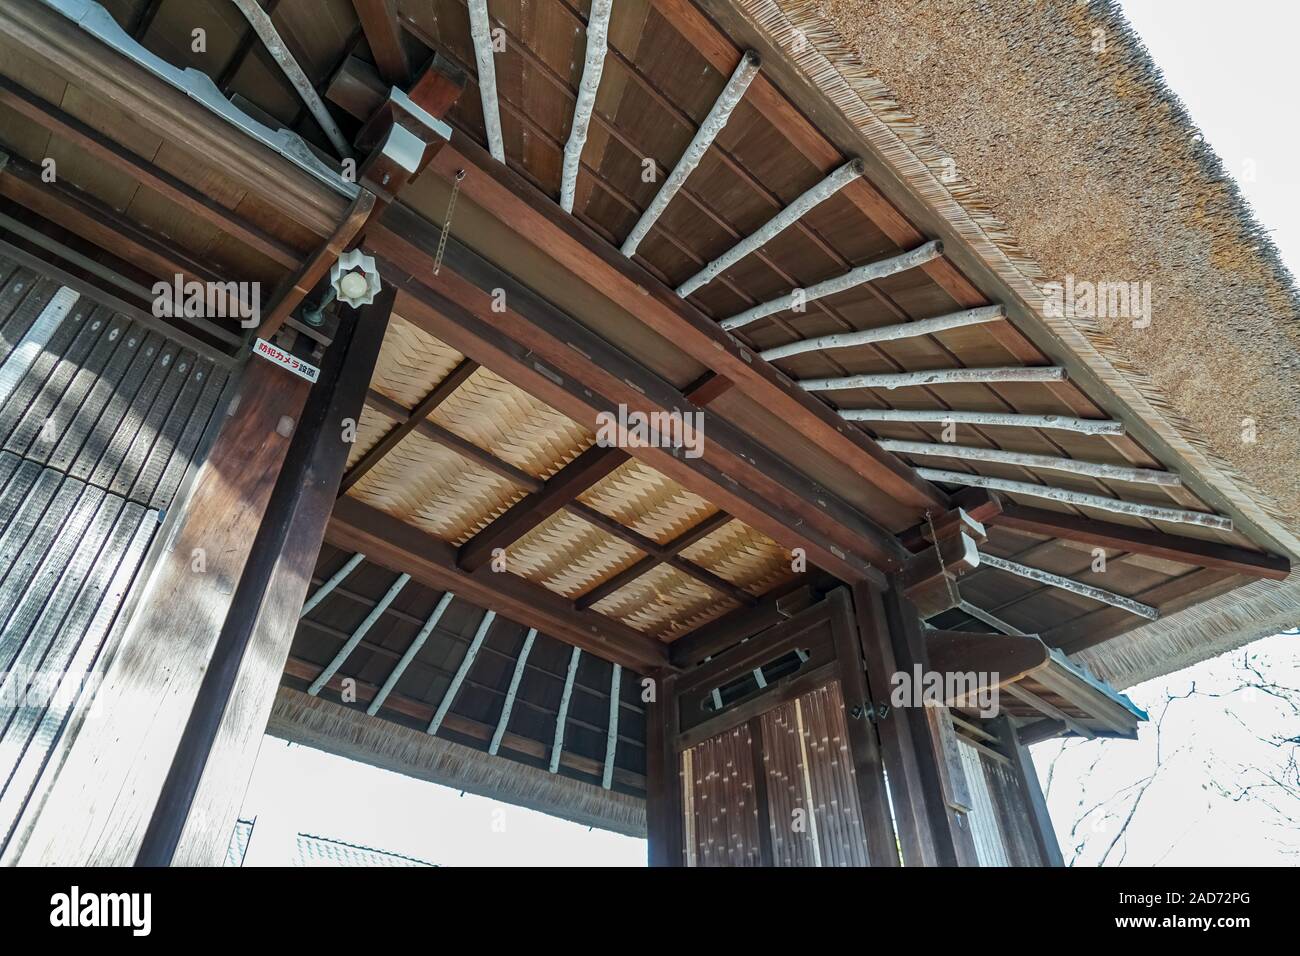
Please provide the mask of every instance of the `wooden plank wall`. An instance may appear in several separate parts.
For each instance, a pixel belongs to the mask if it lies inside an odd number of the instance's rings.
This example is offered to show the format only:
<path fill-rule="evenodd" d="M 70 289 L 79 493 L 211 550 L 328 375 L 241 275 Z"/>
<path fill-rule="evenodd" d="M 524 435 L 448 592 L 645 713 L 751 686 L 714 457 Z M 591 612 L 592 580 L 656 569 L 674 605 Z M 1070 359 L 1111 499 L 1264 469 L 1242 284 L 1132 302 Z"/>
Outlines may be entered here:
<path fill-rule="evenodd" d="M 79 695 L 107 643 L 120 630 L 123 604 L 167 510 L 198 450 L 228 376 L 225 370 L 43 275 L 0 257 L 0 380 L 6 388 L 0 407 L 0 687 L 0 851 L 7 846 L 22 812 L 34 795 Z M 59 694 L 40 693 L 38 689 L 62 678 L 66 681 Z"/>

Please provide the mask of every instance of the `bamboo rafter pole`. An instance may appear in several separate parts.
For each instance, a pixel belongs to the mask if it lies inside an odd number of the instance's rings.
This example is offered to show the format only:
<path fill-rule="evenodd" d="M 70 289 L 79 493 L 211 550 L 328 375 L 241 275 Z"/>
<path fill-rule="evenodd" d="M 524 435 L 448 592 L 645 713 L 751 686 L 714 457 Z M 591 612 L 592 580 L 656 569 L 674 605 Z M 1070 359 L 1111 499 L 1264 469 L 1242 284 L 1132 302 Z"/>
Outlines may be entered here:
<path fill-rule="evenodd" d="M 610 690 L 610 696 L 606 751 L 602 777 L 602 787 L 607 790 L 611 788 L 613 779 L 618 735 L 620 693 L 622 667 L 616 662 L 613 667 Z"/>
<path fill-rule="evenodd" d="M 1193 524 L 1218 530 L 1231 531 L 1233 526 L 1230 518 L 1208 513 L 1138 503 L 1050 486 L 990 477 L 968 473 L 926 468 L 916 468 L 918 476 L 931 481 L 975 487 L 1042 498 L 1068 504 L 1125 514 L 1154 521 Z"/>
<path fill-rule="evenodd" d="M 365 635 L 392 603 L 410 579 L 410 574 L 402 573 L 356 629 L 331 661 L 320 673 L 308 688 L 308 693 L 312 696 L 317 696 L 363 639 Z"/>
<path fill-rule="evenodd" d="M 877 440 L 881 447 L 894 453 L 1000 463 L 1130 482 L 1173 487 L 1181 486 L 1182 482 L 1178 475 L 1170 472 L 1083 461 L 1067 458 L 951 444 L 882 439 Z"/>
<path fill-rule="evenodd" d="M 1005 308 L 999 304 L 971 309 L 933 318 L 860 331 L 834 334 L 795 342 L 765 350 L 759 354 L 761 358 L 770 361 L 814 351 L 826 351 L 888 341 L 917 337 L 957 328 L 1003 320 L 1006 316 Z"/>
<path fill-rule="evenodd" d="M 723 320 L 719 323 L 723 329 L 730 331 L 743 327 L 769 315 L 803 306 L 822 297 L 839 293 L 876 280 L 921 266 L 942 256 L 942 243 L 931 241 L 919 247 L 891 258 L 863 265 L 804 289 L 795 289 L 775 299 L 760 303 L 741 313 Z"/>
<path fill-rule="evenodd" d="M 1047 586 L 1053 587 L 1122 609 L 1149 620 L 1157 620 L 1160 615 L 1157 609 L 1127 597 L 1097 587 L 1036 568 L 1030 567 L 989 554 L 980 553 L 980 564 L 992 567 Z"/>
<path fill-rule="evenodd" d="M 306 107 L 341 157 L 350 159 L 353 155 L 351 147 L 317 93 L 314 86 L 288 49 L 265 10 L 254 0 L 235 0 L 236 4 L 303 101 Z"/>
<path fill-rule="evenodd" d="M 862 161 L 855 159 L 840 167 L 802 194 L 753 233 L 733 246 L 721 256 L 705 265 L 701 270 L 677 287 L 678 294 L 684 298 L 713 279 L 742 258 L 761 247 L 816 206 L 862 175 L 864 168 Z"/>
<path fill-rule="evenodd" d="M 556 773 L 559 767 L 563 747 L 568 710 L 581 654 L 581 648 L 573 647 L 566 675 L 565 682 L 557 715 L 556 724 L 549 766 L 550 773 Z"/>
<path fill-rule="evenodd" d="M 1069 431 L 1087 435 L 1120 435 L 1124 433 L 1123 422 L 1107 420 L 1094 420 L 1054 415 L 957 411 L 939 409 L 929 410 L 871 409 L 840 409 L 840 415 L 849 421 L 960 424 L 982 426 L 1017 427 Z"/>
<path fill-rule="evenodd" d="M 468 0 L 468 6 L 471 37 L 474 49 L 486 136 L 490 154 L 497 162 L 504 163 L 505 159 L 495 72 L 493 44 L 486 0 Z"/>
<path fill-rule="evenodd" d="M 612 0 L 592 0 L 586 35 L 586 48 L 583 71 L 578 91 L 570 133 L 563 155 L 560 204 L 565 212 L 572 213 L 575 199 L 577 176 L 607 52 L 607 38 Z"/>
<path fill-rule="evenodd" d="M 858 388 L 878 388 L 889 389 L 963 383 L 1036 382 L 1058 382 L 1066 379 L 1064 368 L 1045 366 L 1034 367 L 959 368 L 895 373 L 863 374 L 832 378 L 801 380 L 797 384 L 809 391 L 823 391 Z"/>
<path fill-rule="evenodd" d="M 475 660 L 490 628 L 496 617 L 496 612 L 488 609 L 480 622 L 466 653 L 452 679 L 427 729 L 428 734 L 436 734 L 452 705 L 458 692 Z"/>
<path fill-rule="evenodd" d="M 538 632 L 536 628 L 530 628 L 527 634 L 515 666 L 501 713 L 488 749 L 489 755 L 496 755 L 506 732 L 521 681 L 526 668 L 528 658 Z"/>
<path fill-rule="evenodd" d="M 367 708 L 367 714 L 373 716 L 377 713 L 404 673 L 416 656 L 454 598 L 454 594 L 448 590 L 444 595 L 419 630 L 412 642 L 393 669 Z"/>
<path fill-rule="evenodd" d="M 356 553 L 333 575 L 327 580 L 307 599 L 302 608 L 299 617 L 304 617 L 339 586 L 365 558 L 364 554 Z"/>
<path fill-rule="evenodd" d="M 760 61 L 758 54 L 748 50 L 742 57 L 727 83 L 703 121 L 681 157 L 623 243 L 621 250 L 625 256 L 631 257 L 650 230 L 699 163 L 714 140 L 724 127 L 759 69 Z"/>

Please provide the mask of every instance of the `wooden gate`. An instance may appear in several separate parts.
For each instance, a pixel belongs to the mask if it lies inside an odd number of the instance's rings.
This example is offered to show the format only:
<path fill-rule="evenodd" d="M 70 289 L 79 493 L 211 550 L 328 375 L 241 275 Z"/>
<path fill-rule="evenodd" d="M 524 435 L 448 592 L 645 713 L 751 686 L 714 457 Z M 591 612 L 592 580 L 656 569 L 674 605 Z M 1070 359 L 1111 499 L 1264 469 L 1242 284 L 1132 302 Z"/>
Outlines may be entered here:
<path fill-rule="evenodd" d="M 704 662 L 672 683 L 673 748 L 680 771 L 683 861 L 691 866 L 835 866 L 898 865 L 898 854 L 875 732 L 869 718 L 870 707 L 849 591 L 840 588 L 806 610 Z"/>

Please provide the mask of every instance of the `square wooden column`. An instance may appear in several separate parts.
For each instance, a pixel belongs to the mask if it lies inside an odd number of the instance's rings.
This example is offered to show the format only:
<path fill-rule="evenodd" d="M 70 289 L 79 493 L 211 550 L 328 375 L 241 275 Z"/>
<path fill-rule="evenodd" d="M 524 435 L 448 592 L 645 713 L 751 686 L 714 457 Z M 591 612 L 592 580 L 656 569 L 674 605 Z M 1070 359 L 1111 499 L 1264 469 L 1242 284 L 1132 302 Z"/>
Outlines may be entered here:
<path fill-rule="evenodd" d="M 1063 856 L 1031 756 L 1026 745 L 1021 743 L 1014 727 L 1006 717 L 1001 717 L 992 723 L 1000 741 L 1002 753 L 1010 759 L 1010 767 L 1019 785 L 1021 795 L 1028 813 L 1028 822 L 1043 866 L 1060 867 L 1064 866 Z"/>
<path fill-rule="evenodd" d="M 675 677 L 671 672 L 661 671 L 650 676 L 655 683 L 655 700 L 646 703 L 646 757 L 647 779 L 646 805 L 647 819 L 648 865 L 655 867 L 684 866 L 684 826 L 680 759 L 675 746 L 678 728 Z"/>
<path fill-rule="evenodd" d="M 896 586 L 882 592 L 865 582 L 854 587 L 854 600 L 871 697 L 876 708 L 876 722 L 905 866 L 956 866 L 977 865 L 972 836 L 962 814 L 950 805 L 944 786 L 945 775 L 961 771 L 946 761 L 939 729 L 924 706 L 893 708 L 889 703 L 895 673 L 912 674 L 917 663 L 925 672 L 929 667 L 920 616 Z"/>

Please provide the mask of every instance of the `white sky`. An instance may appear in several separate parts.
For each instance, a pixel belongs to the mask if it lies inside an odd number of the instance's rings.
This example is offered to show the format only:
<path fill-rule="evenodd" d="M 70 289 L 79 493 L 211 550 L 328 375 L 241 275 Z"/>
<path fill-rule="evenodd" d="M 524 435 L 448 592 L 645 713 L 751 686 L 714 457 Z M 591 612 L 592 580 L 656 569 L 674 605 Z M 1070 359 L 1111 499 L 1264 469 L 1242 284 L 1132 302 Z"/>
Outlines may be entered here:
<path fill-rule="evenodd" d="M 400 852 L 445 865 L 644 865 L 645 842 L 575 825 L 541 814 L 418 781 L 267 738 L 241 815 L 259 817 L 246 864 L 288 863 L 293 833 L 302 831 Z M 1300 90 L 1300 1 L 1275 0 L 1124 0 L 1123 8 L 1171 85 L 1238 182 L 1293 272 L 1300 271 L 1300 112 L 1296 105 Z M 1218 797 L 1209 780 L 1229 781 L 1276 758 L 1276 749 L 1255 741 L 1255 734 L 1299 733 L 1293 718 L 1265 696 L 1236 694 L 1226 699 L 1199 697 L 1176 702 L 1165 725 L 1168 766 L 1147 793 L 1130 830 L 1129 865 L 1292 863 L 1272 818 L 1258 805 Z M 1153 728 L 1147 727 L 1137 743 L 1075 744 L 1059 763 L 1050 799 L 1052 814 L 1068 850 L 1070 825 L 1080 808 L 1149 774 L 1153 756 Z M 1229 688 L 1231 660 L 1221 658 L 1131 691 L 1139 705 L 1160 706 L 1166 689 L 1181 694 L 1194 678 L 1201 690 Z M 1277 637 L 1253 647 L 1278 683 L 1299 683 L 1295 638 Z M 1048 743 L 1034 748 L 1041 772 L 1060 744 Z M 1109 820 L 1090 836 L 1104 844 Z"/>

